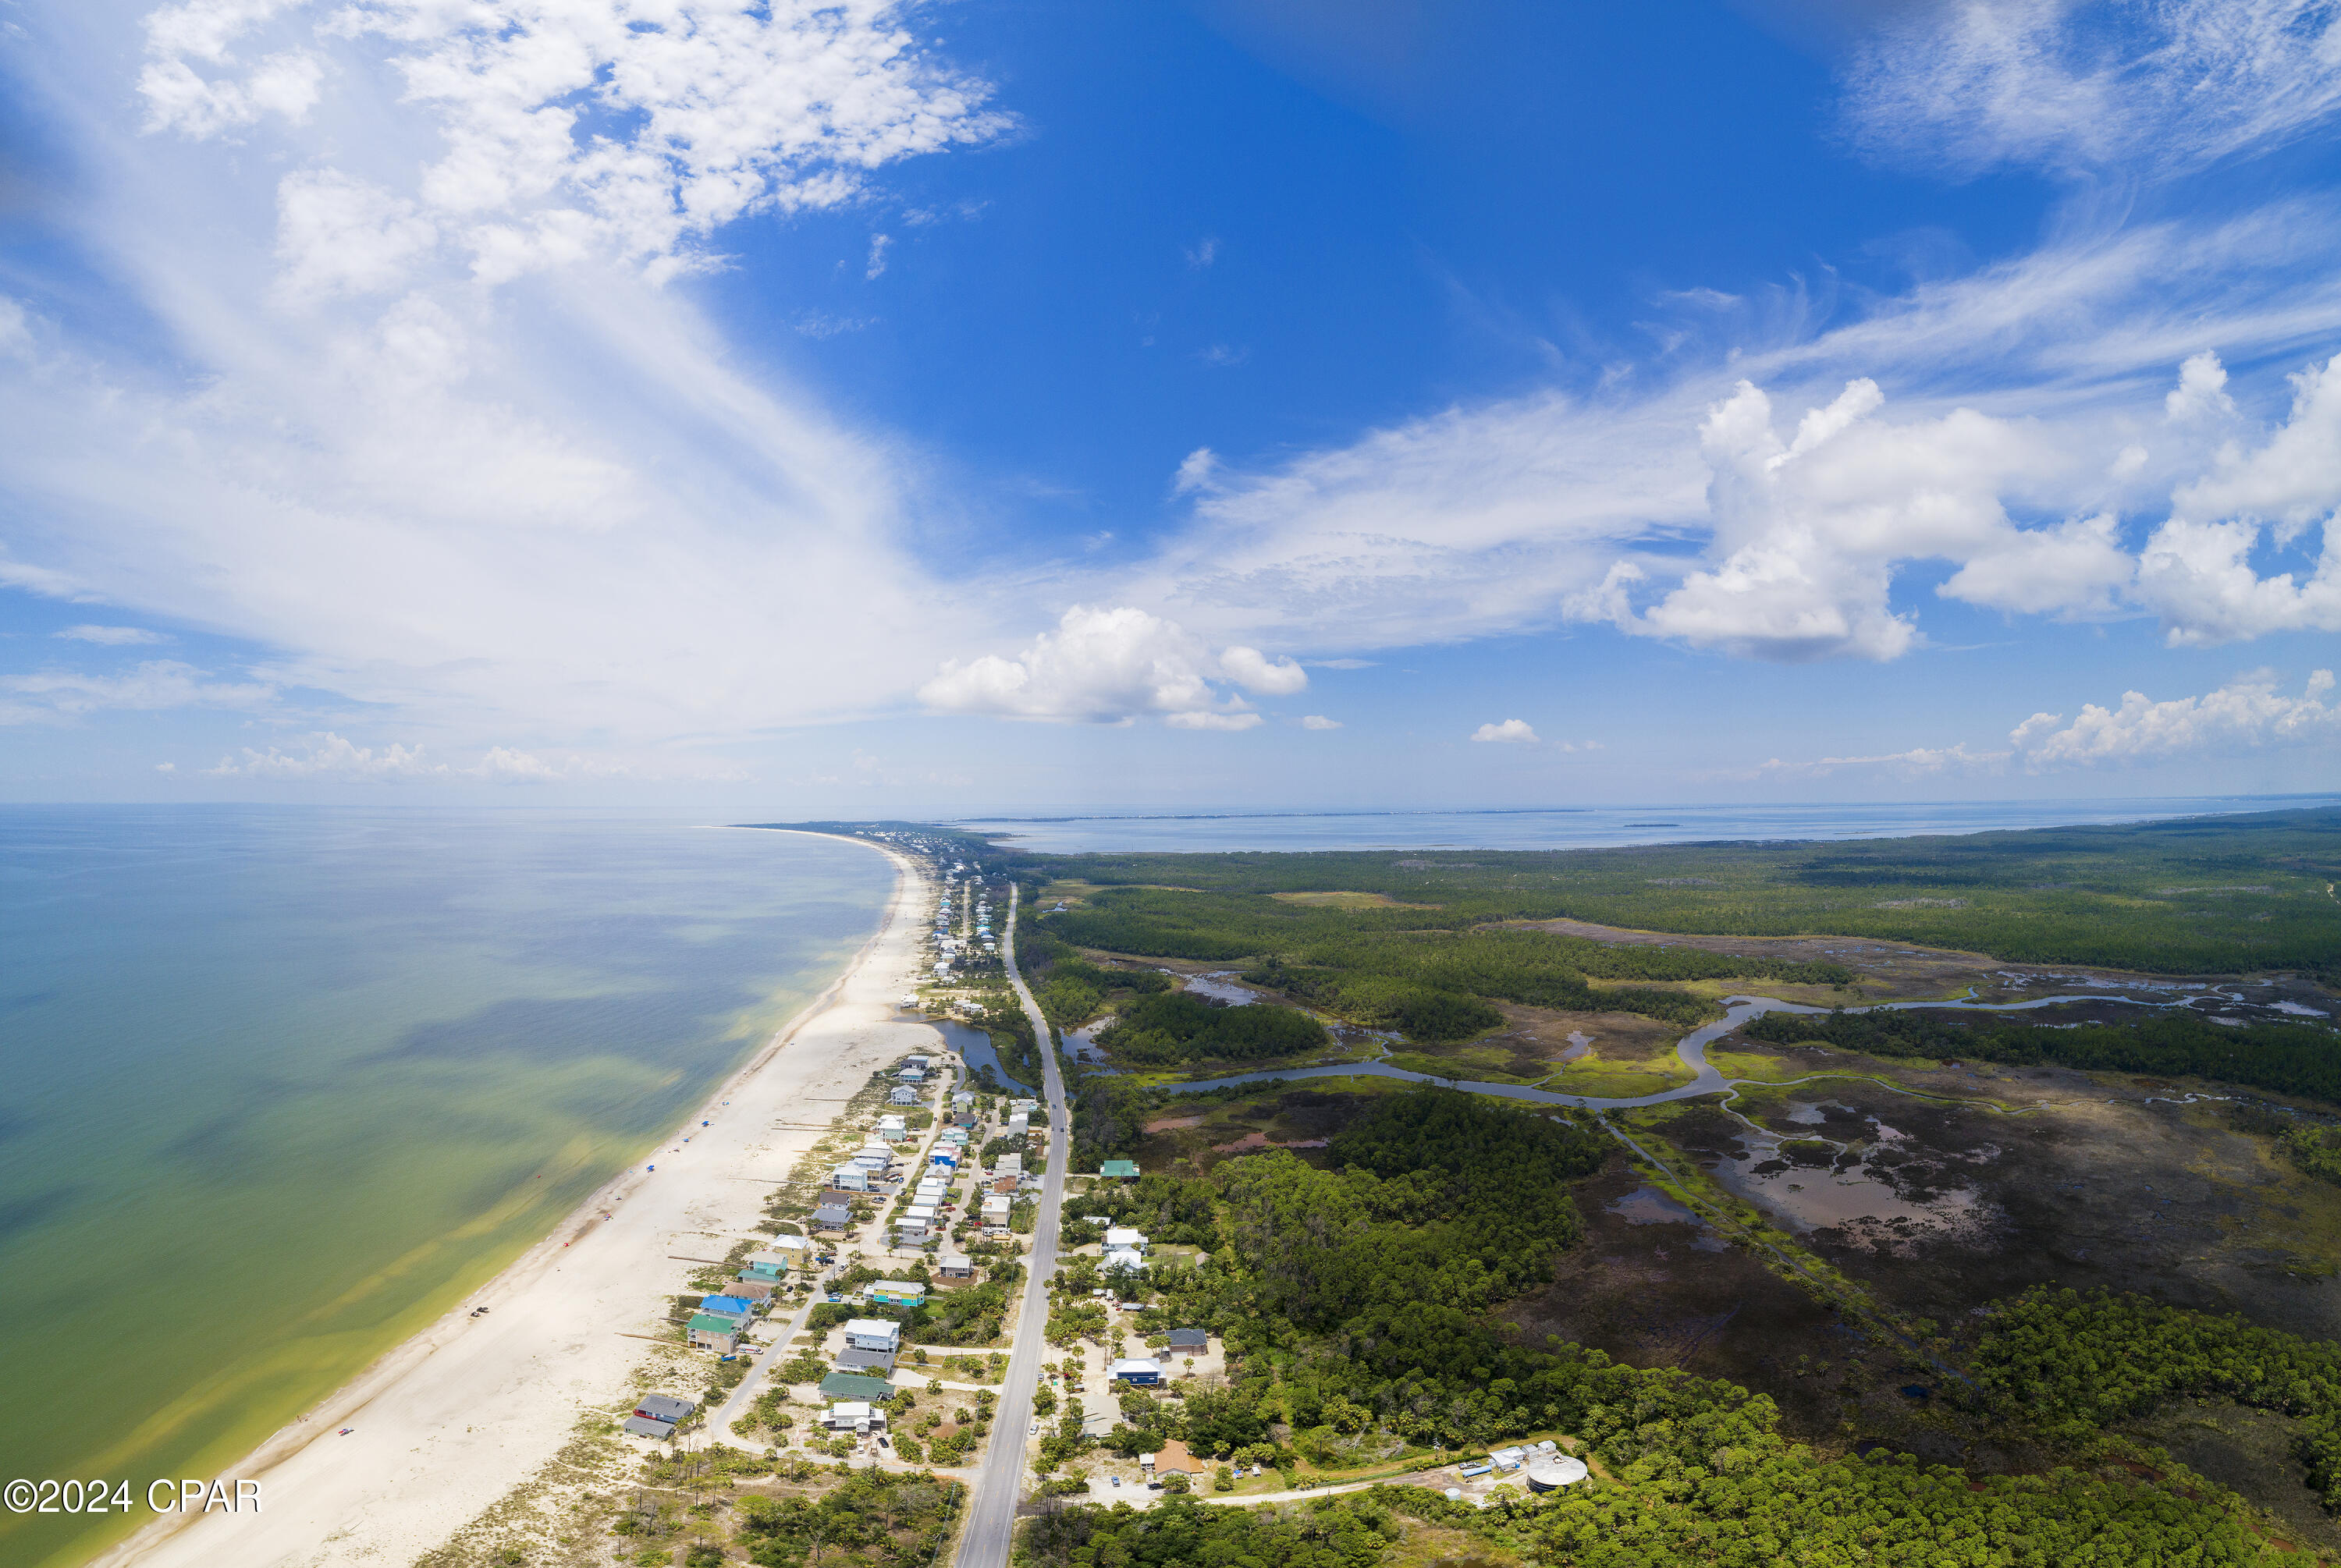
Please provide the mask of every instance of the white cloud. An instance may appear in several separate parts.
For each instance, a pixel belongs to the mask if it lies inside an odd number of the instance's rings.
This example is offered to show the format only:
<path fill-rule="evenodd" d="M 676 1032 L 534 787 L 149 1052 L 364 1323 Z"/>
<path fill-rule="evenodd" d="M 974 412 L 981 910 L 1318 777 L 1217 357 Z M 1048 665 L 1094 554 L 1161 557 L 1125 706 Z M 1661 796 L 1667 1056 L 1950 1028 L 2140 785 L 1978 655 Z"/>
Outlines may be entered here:
<path fill-rule="evenodd" d="M 318 102 L 300 122 L 270 114 L 234 132 L 182 114 L 146 134 L 105 67 L 124 17 L 108 4 L 60 11 L 45 106 L 78 155 L 77 229 L 125 316 L 153 321 L 171 356 L 142 365 L 117 335 L 87 338 L 0 303 L 0 416 L 12 452 L 0 481 L 0 582 L 246 640 L 267 650 L 259 677 L 423 716 L 434 745 L 525 733 L 621 748 L 741 734 L 898 706 L 946 650 L 987 634 L 996 587 L 950 581 L 900 543 L 929 480 L 917 453 L 838 425 L 655 279 L 720 260 L 706 248 L 727 216 L 845 201 L 898 159 L 995 134 L 1008 124 L 901 26 L 914 12 L 884 5 L 740 6 L 592 0 L 329 5 L 203 0 L 153 14 L 151 50 L 208 80 L 244 84 L 254 61 L 296 45 L 328 61 Z"/>
<path fill-rule="evenodd" d="M 1207 364 L 1222 368 L 1237 366 L 1248 362 L 1250 350 L 1246 346 L 1233 346 L 1223 343 L 1214 343 L 1199 352 L 1196 357 Z"/>
<path fill-rule="evenodd" d="M 1197 448 L 1183 458 L 1174 474 L 1172 494 L 1177 495 L 1209 490 L 1212 487 L 1219 462 L 1212 450 L 1207 446 Z"/>
<path fill-rule="evenodd" d="M 448 776 L 452 771 L 446 764 L 429 762 L 422 748 L 410 749 L 394 743 L 380 749 L 359 746 L 329 730 L 312 737 L 306 749 L 291 753 L 273 745 L 264 751 L 243 748 L 241 759 L 224 756 L 216 766 L 204 771 L 207 777 L 282 779 L 401 780 Z"/>
<path fill-rule="evenodd" d="M 1194 245 L 1184 248 L 1183 254 L 1190 268 L 1201 269 L 1210 267 L 1215 260 L 1219 250 L 1219 243 L 1216 238 L 1206 237 Z"/>
<path fill-rule="evenodd" d="M 2245 676 L 2205 696 L 2155 701 L 2137 690 L 2126 692 L 2117 710 L 2088 703 L 2072 724 L 2058 729 L 2062 715 L 2038 712 L 2011 732 L 2010 739 L 2030 770 L 2130 764 L 2192 755 L 2226 756 L 2273 747 L 2341 742 L 2341 709 L 2323 700 L 2335 690 L 2335 677 L 2327 669 L 2311 673 L 2301 697 L 2280 696 L 2274 674 L 2263 671 Z"/>
<path fill-rule="evenodd" d="M 1300 721 L 1301 727 L 1309 730 L 1326 731 L 1343 728 L 1341 722 L 1322 715 L 1305 715 Z"/>
<path fill-rule="evenodd" d="M 440 234 L 434 223 L 419 213 L 414 203 L 333 169 L 313 169 L 288 174 L 278 184 L 277 255 L 284 266 L 280 286 L 285 298 L 299 300 L 320 294 L 372 293 L 398 286 L 409 278 L 413 263 L 435 247 Z"/>
<path fill-rule="evenodd" d="M 1968 554 L 1963 567 L 1937 590 L 1944 596 L 1980 605 L 2029 613 L 2055 613 L 2071 617 L 2112 615 L 2136 574 L 2136 563 L 2121 545 L 2117 517 L 2105 512 L 2034 530 L 2009 530 L 1988 548 Z"/>
<path fill-rule="evenodd" d="M 1915 748 L 1899 752 L 1869 756 L 1829 757 L 1793 763 L 1774 758 L 1760 765 L 1755 773 L 1818 777 L 1848 769 L 1876 769 L 1908 779 L 1955 774 L 1994 773 L 2003 771 L 2013 754 L 2010 750 L 1972 751 L 1963 742 L 1946 749 Z"/>
<path fill-rule="evenodd" d="M 2233 398 L 2226 390 L 2228 376 L 2216 352 L 2207 350 L 2188 357 L 2181 365 L 2178 383 L 2165 397 L 2165 418 L 2173 422 L 2202 419 L 2231 417 L 2238 412 Z"/>
<path fill-rule="evenodd" d="M 1258 713 L 1239 712 L 1240 700 L 1223 700 L 1211 682 L 1223 680 L 1265 694 L 1287 695 L 1306 688 L 1306 671 L 1290 659 L 1271 660 L 1250 647 L 1231 646 L 1214 658 L 1203 642 L 1178 624 L 1135 608 L 1092 609 L 1078 605 L 1065 612 L 1055 633 L 1042 632 L 1014 659 L 988 654 L 965 663 L 949 660 L 918 694 L 931 709 L 1019 718 L 1113 724 L 1144 713 L 1163 713 L 1173 726 L 1196 729 L 1247 729 L 1261 721 Z"/>
<path fill-rule="evenodd" d="M 1289 658 L 1270 659 L 1255 649 L 1239 645 L 1225 649 L 1220 656 L 1220 670 L 1228 679 L 1251 691 L 1265 695 L 1282 696 L 1296 694 L 1306 688 L 1309 680 L 1302 666 Z"/>
<path fill-rule="evenodd" d="M 83 624 L 66 628 L 52 634 L 55 638 L 110 646 L 115 646 L 160 643 L 167 640 L 161 634 L 145 629 L 91 624 Z"/>
<path fill-rule="evenodd" d="M 990 88 L 938 65 L 903 27 L 916 8 L 883 0 L 746 7 L 702 0 L 641 5 L 631 0 L 374 0 L 364 6 L 242 0 L 184 0 L 147 17 L 149 63 L 139 84 L 154 126 L 198 138 L 255 124 L 267 114 L 299 124 L 321 106 L 324 83 L 389 71 L 437 120 L 442 144 L 411 194 L 383 197 L 400 222 L 392 246 L 361 237 L 356 245 L 385 265 L 413 258 L 444 233 L 480 277 L 493 282 L 600 253 L 633 258 L 659 278 L 713 263 L 698 246 L 723 224 L 750 212 L 836 207 L 857 197 L 870 171 L 902 157 L 997 137 L 1012 122 L 985 106 Z M 341 272 L 312 242 L 348 232 L 346 223 L 287 203 L 286 242 L 294 271 Z M 289 45 L 244 65 L 235 51 L 254 36 Z M 873 239 L 870 275 L 882 272 L 886 238 Z"/>
<path fill-rule="evenodd" d="M 887 256 L 893 243 L 891 235 L 881 233 L 872 236 L 864 273 L 865 281 L 874 281 L 887 272 Z"/>
<path fill-rule="evenodd" d="M 1509 719 L 1503 721 L 1483 723 L 1469 737 L 1474 742 L 1516 743 L 1535 744 L 1539 739 L 1532 728 L 1524 719 Z"/>
<path fill-rule="evenodd" d="M 0 691 L 15 700 L 0 705 L 0 723 L 34 722 L 83 715 L 100 710 L 159 710 L 185 708 L 248 710 L 261 707 L 274 700 L 274 688 L 264 683 L 214 681 L 206 671 L 175 660 L 143 662 L 130 674 L 108 677 L 60 670 L 0 677 Z"/>
<path fill-rule="evenodd" d="M 1170 727 L 1194 729 L 1223 731 L 1240 731 L 1251 729 L 1264 721 L 1258 712 L 1227 712 L 1195 710 L 1174 713 L 1167 716 L 1164 721 Z"/>
<path fill-rule="evenodd" d="M 2325 0 L 1961 0 L 1917 9 L 1913 24 L 1890 30 L 1867 50 L 1856 69 L 1849 107 L 1871 147 L 1940 170 L 1975 174 L 2002 164 L 2030 164 L 2074 173 L 2113 167 L 2173 174 L 2282 145 L 2327 122 L 2341 106 L 2341 18 Z"/>
<path fill-rule="evenodd" d="M 354 782 L 533 785 L 578 780 L 688 779 L 696 781 L 737 782 L 749 777 L 745 769 L 721 760 L 694 758 L 636 760 L 571 754 L 553 757 L 506 746 L 491 746 L 473 766 L 459 766 L 432 759 L 424 747 L 396 742 L 365 747 L 331 730 L 312 734 L 297 748 L 242 749 L 240 756 L 226 756 L 203 774 L 210 778 Z"/>

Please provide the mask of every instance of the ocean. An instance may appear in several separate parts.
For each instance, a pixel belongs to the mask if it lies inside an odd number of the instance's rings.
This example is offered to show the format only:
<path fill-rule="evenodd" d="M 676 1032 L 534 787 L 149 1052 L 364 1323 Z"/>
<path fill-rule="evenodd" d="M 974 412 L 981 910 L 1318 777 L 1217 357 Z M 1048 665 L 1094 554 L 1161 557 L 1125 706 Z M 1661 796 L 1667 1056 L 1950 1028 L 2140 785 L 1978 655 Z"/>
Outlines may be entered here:
<path fill-rule="evenodd" d="M 494 1274 L 609 1176 L 642 1155 L 772 1031 L 829 983 L 875 928 L 893 879 L 881 855 L 838 840 L 582 815 L 264 808 L 0 808 L 0 1387 L 9 1392 L 0 1477 L 148 1479 L 213 1474 Z M 77 1562 L 122 1532 L 115 1521 L 0 1513 L 0 1561 L 26 1567 Z"/>
<path fill-rule="evenodd" d="M 2286 809 L 2341 803 L 2341 795 L 1913 803 L 1653 806 L 1648 804 L 1472 810 L 1095 809 L 951 819 L 951 826 L 999 836 L 1017 849 L 1051 854 L 1377 849 L 1559 849 L 1722 840 L 1844 839 L 2128 822 L 2196 815 Z"/>

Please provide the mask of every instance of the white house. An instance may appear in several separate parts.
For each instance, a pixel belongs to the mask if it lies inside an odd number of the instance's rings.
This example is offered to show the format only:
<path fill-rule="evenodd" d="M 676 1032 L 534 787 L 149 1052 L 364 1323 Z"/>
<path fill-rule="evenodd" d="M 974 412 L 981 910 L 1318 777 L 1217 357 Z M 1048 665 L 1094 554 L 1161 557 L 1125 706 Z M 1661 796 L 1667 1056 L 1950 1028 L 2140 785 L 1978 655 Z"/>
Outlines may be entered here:
<path fill-rule="evenodd" d="M 824 1420 L 825 1426 L 832 1432 L 862 1434 L 883 1430 L 885 1426 L 885 1413 L 864 1402 L 838 1402 L 831 1405 Z"/>
<path fill-rule="evenodd" d="M 1121 1270 L 1141 1271 L 1146 1265 L 1143 1255 L 1130 1248 L 1108 1248 L 1101 1256 L 1101 1265 L 1108 1273 Z"/>
<path fill-rule="evenodd" d="M 844 1337 L 847 1348 L 894 1353 L 899 1350 L 902 1325 L 890 1320 L 856 1319 L 848 1321 L 844 1326 Z"/>
<path fill-rule="evenodd" d="M 1149 1238 L 1142 1233 L 1131 1227 L 1111 1227 L 1106 1233 L 1103 1245 L 1108 1248 L 1125 1248 L 1142 1254 L 1150 1246 Z"/>
<path fill-rule="evenodd" d="M 987 1226 L 1003 1226 L 1008 1225 L 1013 1200 L 1003 1195 L 993 1195 L 984 1197 L 981 1216 Z"/>

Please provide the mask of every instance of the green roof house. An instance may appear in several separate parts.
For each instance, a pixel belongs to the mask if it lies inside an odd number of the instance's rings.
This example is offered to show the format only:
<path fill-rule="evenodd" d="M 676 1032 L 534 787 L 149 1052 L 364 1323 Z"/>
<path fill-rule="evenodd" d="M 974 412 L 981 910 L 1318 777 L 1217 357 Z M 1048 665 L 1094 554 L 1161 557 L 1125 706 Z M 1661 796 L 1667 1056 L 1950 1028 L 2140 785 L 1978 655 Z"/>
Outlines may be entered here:
<path fill-rule="evenodd" d="M 688 1343 L 695 1347 L 712 1348 L 729 1354 L 735 1352 L 743 1326 L 735 1319 L 702 1312 L 694 1314 L 689 1322 L 687 1331 Z"/>
<path fill-rule="evenodd" d="M 1099 1172 L 1101 1178 L 1131 1181 L 1138 1179 L 1141 1173 L 1135 1162 L 1126 1159 L 1116 1159 L 1103 1162 Z"/>

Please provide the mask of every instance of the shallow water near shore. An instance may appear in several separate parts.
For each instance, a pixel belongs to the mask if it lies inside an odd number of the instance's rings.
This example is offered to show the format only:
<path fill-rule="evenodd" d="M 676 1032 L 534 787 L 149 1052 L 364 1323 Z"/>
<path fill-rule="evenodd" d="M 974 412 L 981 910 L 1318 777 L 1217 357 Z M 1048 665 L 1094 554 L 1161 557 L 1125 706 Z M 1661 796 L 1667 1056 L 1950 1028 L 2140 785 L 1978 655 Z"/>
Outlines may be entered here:
<path fill-rule="evenodd" d="M 891 866 L 870 849 L 830 839 L 577 815 L 256 808 L 5 808 L 0 822 L 0 1380 L 19 1415 L 0 1444 L 0 1476 L 147 1479 L 215 1474 L 487 1279 L 655 1140 L 839 972 L 874 928 L 893 884 Z M 77 1562 L 146 1516 L 126 1520 L 0 1515 L 0 1562 L 47 1565 Z"/>

